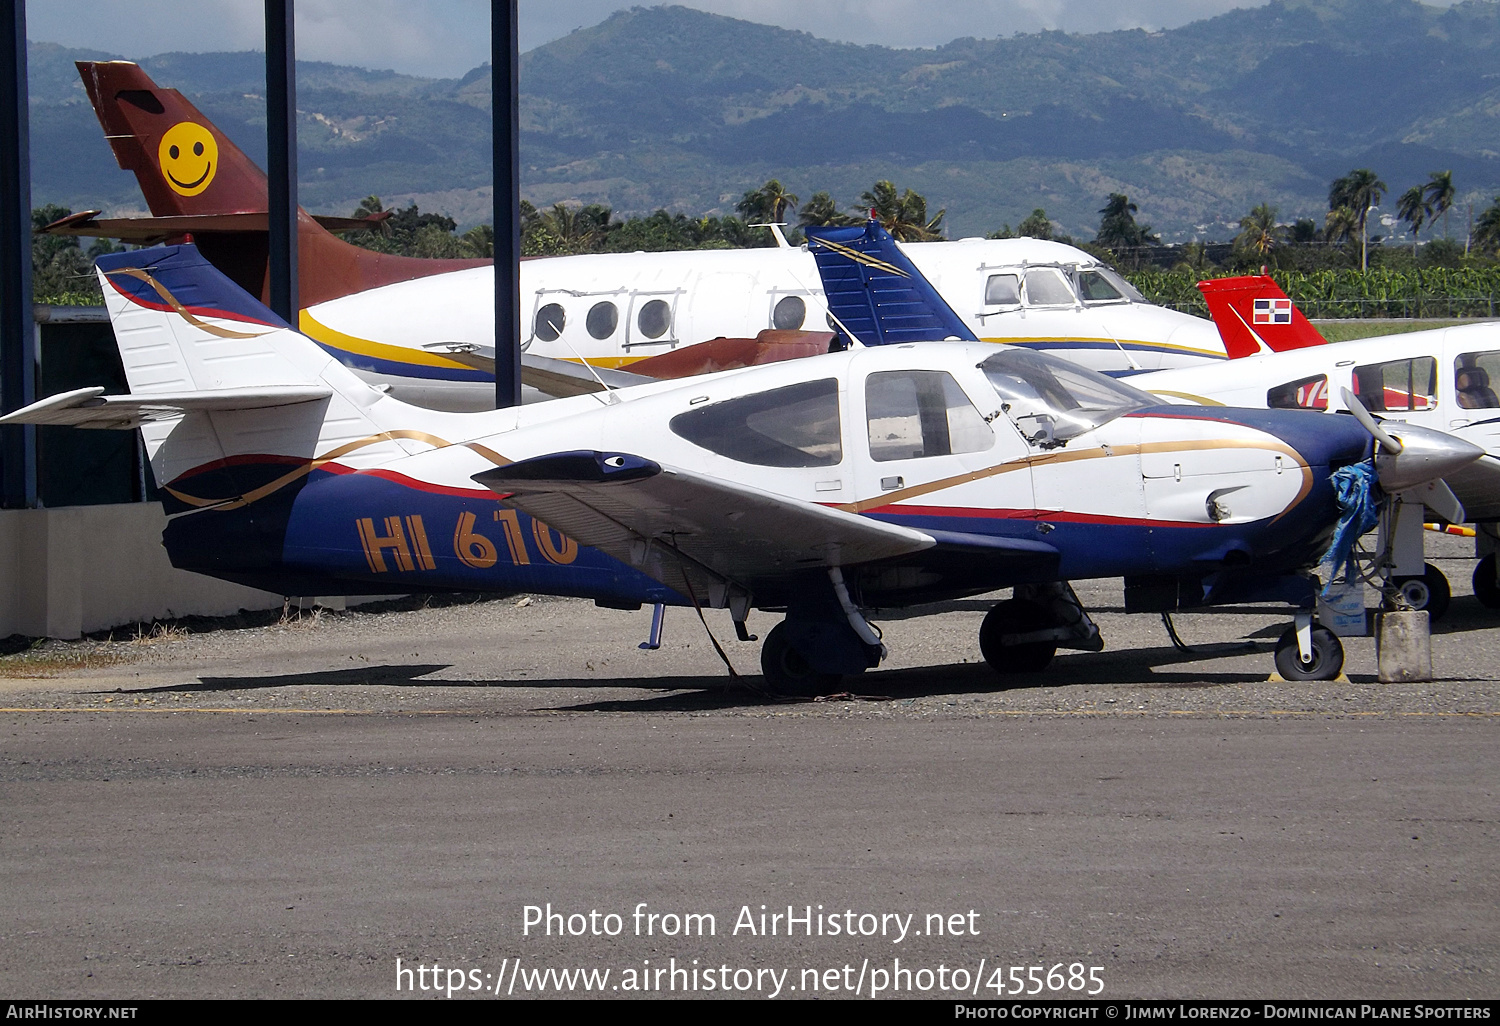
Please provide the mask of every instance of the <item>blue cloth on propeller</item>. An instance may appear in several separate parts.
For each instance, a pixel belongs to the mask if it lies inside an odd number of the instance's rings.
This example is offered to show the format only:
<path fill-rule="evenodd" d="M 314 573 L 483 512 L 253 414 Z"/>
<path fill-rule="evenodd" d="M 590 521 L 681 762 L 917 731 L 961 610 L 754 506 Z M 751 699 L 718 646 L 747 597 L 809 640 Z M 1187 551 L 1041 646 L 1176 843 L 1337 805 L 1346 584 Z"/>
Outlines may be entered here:
<path fill-rule="evenodd" d="M 1343 567 L 1351 565 L 1353 551 L 1356 540 L 1378 524 L 1380 497 L 1376 470 L 1372 459 L 1342 467 L 1329 476 L 1341 512 L 1331 544 L 1320 562 L 1333 565 L 1325 578 L 1325 595 Z"/>

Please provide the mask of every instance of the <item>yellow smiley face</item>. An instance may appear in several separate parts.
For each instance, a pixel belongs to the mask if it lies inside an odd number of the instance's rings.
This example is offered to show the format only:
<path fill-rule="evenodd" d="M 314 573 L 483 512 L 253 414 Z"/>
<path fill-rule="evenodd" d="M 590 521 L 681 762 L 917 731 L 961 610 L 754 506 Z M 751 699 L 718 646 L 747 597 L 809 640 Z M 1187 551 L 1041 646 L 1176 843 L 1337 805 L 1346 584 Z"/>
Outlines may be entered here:
<path fill-rule="evenodd" d="M 213 180 L 217 169 L 218 157 L 217 143 L 209 130 L 194 122 L 180 122 L 163 134 L 159 147 L 159 161 L 162 172 L 170 187 L 183 196 L 195 196 L 203 192 Z"/>

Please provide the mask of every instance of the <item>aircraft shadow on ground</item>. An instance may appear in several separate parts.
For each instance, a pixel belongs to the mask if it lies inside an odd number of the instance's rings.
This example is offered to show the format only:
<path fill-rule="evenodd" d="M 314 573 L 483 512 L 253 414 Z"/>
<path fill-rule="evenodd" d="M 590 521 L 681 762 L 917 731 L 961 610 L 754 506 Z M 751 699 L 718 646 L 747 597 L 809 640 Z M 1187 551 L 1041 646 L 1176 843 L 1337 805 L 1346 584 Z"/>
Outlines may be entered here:
<path fill-rule="evenodd" d="M 1186 653 L 1167 646 L 1089 653 L 1064 653 L 1044 672 L 1000 676 L 984 663 L 963 663 L 874 671 L 844 680 L 844 691 L 821 700 L 892 702 L 956 694 L 988 694 L 1082 685 L 1134 687 L 1138 689 L 1197 690 L 1264 682 L 1270 672 L 1268 644 L 1237 642 L 1195 645 Z M 107 693 L 152 694 L 160 693 L 201 694 L 306 687 L 390 687 L 432 689 L 508 689 L 641 690 L 641 697 L 615 697 L 552 707 L 558 711 L 600 712 L 707 711 L 813 702 L 813 697 L 779 694 L 758 673 L 736 677 L 700 674 L 643 678 L 429 679 L 452 664 L 385 664 L 381 665 L 267 676 L 203 677 L 194 682 L 139 689 L 112 689 Z M 1175 668 L 1184 664 L 1238 656 L 1256 656 L 1255 666 L 1242 669 Z M 1365 682 L 1365 675 L 1355 675 L 1355 683 Z"/>

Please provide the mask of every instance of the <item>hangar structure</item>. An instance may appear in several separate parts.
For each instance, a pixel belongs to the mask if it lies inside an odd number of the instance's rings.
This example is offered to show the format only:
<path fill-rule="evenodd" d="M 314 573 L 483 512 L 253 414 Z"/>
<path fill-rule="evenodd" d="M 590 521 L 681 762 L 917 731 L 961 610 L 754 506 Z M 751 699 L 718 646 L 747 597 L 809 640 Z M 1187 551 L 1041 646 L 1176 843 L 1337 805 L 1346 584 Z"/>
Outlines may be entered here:
<path fill-rule="evenodd" d="M 67 638 L 132 622 L 189 615 L 216 615 L 280 606 L 286 598 L 174 569 L 160 543 L 166 520 L 136 432 L 80 432 L 48 427 L 0 426 L 0 639 L 15 635 Z M 32 305 L 30 165 L 25 0 L 0 0 L 0 33 L 5 58 L 0 80 L 0 271 L 0 413 L 14 412 L 41 396 L 91 384 L 126 391 L 105 309 Z M 295 324 L 297 174 L 294 0 L 264 0 L 266 23 L 271 308 Z M 498 267 L 519 265 L 518 0 L 491 0 L 495 258 Z M 496 406 L 518 405 L 520 398 L 520 353 L 515 326 L 507 337 L 497 333 Z M 519 325 L 517 276 L 496 274 L 496 325 Z M 339 597 L 315 597 L 324 604 L 341 604 Z"/>

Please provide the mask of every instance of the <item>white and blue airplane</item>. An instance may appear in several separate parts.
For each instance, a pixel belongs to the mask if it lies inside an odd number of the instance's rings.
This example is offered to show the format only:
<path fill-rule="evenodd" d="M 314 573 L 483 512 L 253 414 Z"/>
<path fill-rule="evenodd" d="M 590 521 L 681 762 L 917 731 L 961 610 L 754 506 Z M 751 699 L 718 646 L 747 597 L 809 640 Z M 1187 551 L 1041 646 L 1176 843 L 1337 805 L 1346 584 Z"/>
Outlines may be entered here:
<path fill-rule="evenodd" d="M 978 639 L 985 658 L 1001 673 L 1045 668 L 1059 645 L 1096 650 L 1103 645 L 1065 581 L 1122 576 L 1142 608 L 1281 598 L 1298 608 L 1275 659 L 1285 677 L 1331 679 L 1343 664 L 1338 638 L 1311 620 L 1316 581 L 1307 571 L 1326 548 L 1340 513 L 1330 476 L 1372 458 L 1372 436 L 1360 422 L 1303 411 L 1170 408 L 1128 384 L 1043 353 L 974 341 L 908 341 L 962 335 L 962 324 L 923 313 L 941 301 L 880 231 L 833 229 L 814 236 L 834 314 L 857 343 L 873 321 L 885 345 L 467 415 L 415 408 L 370 385 L 225 278 L 187 244 L 108 255 L 97 263 L 131 393 L 116 397 L 94 387 L 47 398 L 0 421 L 140 430 L 171 519 L 162 539 L 175 566 L 285 594 L 370 594 L 477 589 L 583 596 L 607 606 L 673 605 L 728 609 L 741 639 L 753 609 L 784 615 L 761 646 L 761 669 L 778 687 L 820 691 L 879 663 L 885 652 L 869 613 L 1015 587 L 986 617 Z M 1380 456 L 1381 481 L 1407 486 L 1466 465 L 1480 450 L 1444 435 L 1409 428 L 1403 452 Z"/>

